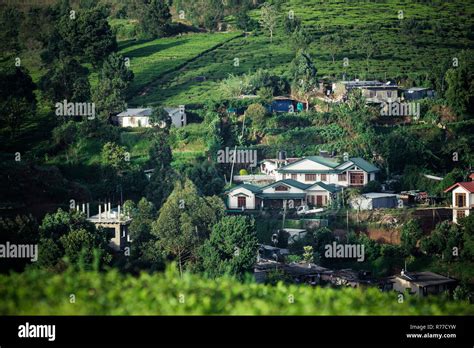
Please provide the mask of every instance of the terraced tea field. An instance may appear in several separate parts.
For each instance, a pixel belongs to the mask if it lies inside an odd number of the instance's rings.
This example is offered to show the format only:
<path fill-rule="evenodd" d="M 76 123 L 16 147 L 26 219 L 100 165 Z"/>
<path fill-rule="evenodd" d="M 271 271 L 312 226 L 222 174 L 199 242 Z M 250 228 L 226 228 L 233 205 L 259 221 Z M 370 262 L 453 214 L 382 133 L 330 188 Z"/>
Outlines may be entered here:
<path fill-rule="evenodd" d="M 209 50 L 212 44 L 239 34 L 196 34 L 178 38 L 159 39 L 147 44 L 129 46 L 121 50 L 132 57 L 132 66 L 137 76 L 131 91 L 131 105 L 181 104 L 200 103 L 206 98 L 220 97 L 218 82 L 229 75 L 247 73 L 263 67 L 272 70 L 277 74 L 284 74 L 297 49 L 283 31 L 282 22 L 291 9 L 308 29 L 314 38 L 308 49 L 318 69 L 319 76 L 332 75 L 342 79 L 343 73 L 349 78 L 392 78 L 396 79 L 409 78 L 420 81 L 430 74 L 434 66 L 458 56 L 460 52 L 473 46 L 472 29 L 474 25 L 472 9 L 466 1 L 420 3 L 391 0 L 381 2 L 291 0 L 281 9 L 280 24 L 272 44 L 263 32 L 235 38 L 216 48 Z M 337 51 L 334 64 L 328 46 L 319 41 L 322 36 L 334 33 L 339 34 L 344 41 Z M 376 43 L 379 52 L 367 62 L 364 44 L 370 36 Z M 412 31 L 403 30 L 403 22 L 414 18 L 419 28 Z M 152 68 L 142 69 L 140 65 L 151 59 Z M 253 10 L 251 16 L 258 20 L 259 10 Z M 348 58 L 348 66 L 343 66 L 343 58 Z M 148 84 L 145 94 L 141 89 Z M 188 59 L 193 54 L 197 56 L 193 59 Z M 161 72 L 172 71 L 165 75 Z M 403 13 L 403 19 L 398 18 Z"/>

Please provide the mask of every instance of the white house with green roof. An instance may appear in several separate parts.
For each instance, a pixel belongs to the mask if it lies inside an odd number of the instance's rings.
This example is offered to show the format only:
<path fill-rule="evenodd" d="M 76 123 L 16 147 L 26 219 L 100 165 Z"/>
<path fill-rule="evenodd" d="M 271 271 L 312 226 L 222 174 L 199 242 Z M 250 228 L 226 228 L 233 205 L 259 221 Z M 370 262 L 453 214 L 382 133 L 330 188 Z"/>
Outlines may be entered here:
<path fill-rule="evenodd" d="M 306 184 L 313 184 L 319 182 L 326 184 L 332 184 L 345 187 L 360 187 L 365 185 L 369 182 L 375 180 L 375 176 L 379 169 L 372 164 L 361 158 L 351 158 L 341 163 L 335 161 L 331 158 L 327 158 L 319 156 L 308 156 L 280 168 L 276 170 L 276 181 L 290 179 Z"/>
<path fill-rule="evenodd" d="M 256 210 L 264 208 L 281 208 L 286 205 L 295 208 L 301 205 L 316 206 L 327 206 L 334 199 L 341 188 L 333 184 L 326 184 L 322 182 L 318 182 L 311 184 L 305 184 L 295 180 L 289 179 L 284 179 L 265 186 L 259 186 L 247 184 L 242 184 L 226 191 L 228 209 L 251 210 Z"/>

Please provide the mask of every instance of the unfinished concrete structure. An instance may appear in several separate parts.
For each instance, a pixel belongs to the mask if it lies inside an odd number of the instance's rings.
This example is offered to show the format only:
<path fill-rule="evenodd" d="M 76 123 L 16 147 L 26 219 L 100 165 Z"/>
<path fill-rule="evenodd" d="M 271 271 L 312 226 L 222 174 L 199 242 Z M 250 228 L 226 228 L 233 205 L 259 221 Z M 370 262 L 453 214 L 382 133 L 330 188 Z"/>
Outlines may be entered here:
<path fill-rule="evenodd" d="M 128 225 L 131 223 L 132 219 L 121 211 L 121 207 L 119 204 L 116 209 L 111 207 L 111 202 L 98 206 L 98 215 L 89 216 L 89 204 L 82 204 L 82 212 L 87 215 L 87 219 L 94 224 L 96 228 L 101 227 L 107 230 L 114 230 L 114 235 L 109 244 L 114 250 L 119 251 L 124 249 L 126 245 L 130 240 L 128 233 Z M 79 211 L 79 206 L 77 208 Z"/>

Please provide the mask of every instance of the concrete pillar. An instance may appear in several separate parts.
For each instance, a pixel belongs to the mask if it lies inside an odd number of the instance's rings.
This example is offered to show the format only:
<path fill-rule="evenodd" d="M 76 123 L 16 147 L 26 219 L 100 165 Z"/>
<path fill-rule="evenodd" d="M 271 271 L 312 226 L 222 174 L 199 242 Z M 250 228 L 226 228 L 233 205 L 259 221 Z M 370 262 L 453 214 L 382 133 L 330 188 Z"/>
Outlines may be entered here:
<path fill-rule="evenodd" d="M 120 205 L 118 205 L 118 221 L 120 222 L 121 219 L 120 214 Z"/>
<path fill-rule="evenodd" d="M 90 216 L 90 211 L 89 207 L 90 209 L 89 204 L 88 202 L 86 206 L 87 210 L 87 218 L 91 217 Z"/>
<path fill-rule="evenodd" d="M 102 210 L 101 207 L 100 203 L 98 207 L 99 209 L 99 215 L 98 213 L 99 219 L 99 224 L 101 221 L 101 216 L 102 212 L 100 211 Z"/>

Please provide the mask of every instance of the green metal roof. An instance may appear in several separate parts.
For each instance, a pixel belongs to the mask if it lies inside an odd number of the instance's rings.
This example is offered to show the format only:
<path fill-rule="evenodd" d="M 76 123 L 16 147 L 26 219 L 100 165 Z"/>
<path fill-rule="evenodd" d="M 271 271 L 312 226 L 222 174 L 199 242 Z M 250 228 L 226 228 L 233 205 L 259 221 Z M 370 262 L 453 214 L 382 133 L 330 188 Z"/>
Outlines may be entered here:
<path fill-rule="evenodd" d="M 300 159 L 300 160 L 293 162 L 281 167 L 278 171 L 287 170 L 289 169 L 285 169 L 285 168 L 305 160 L 309 160 L 319 164 L 321 164 L 330 168 L 334 168 L 338 166 L 339 164 L 340 163 L 330 160 L 332 159 L 325 158 L 321 156 L 308 156 L 306 157 Z"/>
<path fill-rule="evenodd" d="M 324 170 L 307 170 L 287 169 L 280 169 L 276 171 L 283 173 L 287 173 L 291 174 L 292 173 L 311 174 L 336 174 L 341 172 L 341 170 L 332 169 Z"/>
<path fill-rule="evenodd" d="M 283 179 L 267 185 L 261 188 L 262 191 L 267 188 L 275 186 L 278 184 L 284 184 L 298 188 L 304 190 L 310 186 L 309 184 L 305 184 L 295 180 L 291 179 Z"/>
<path fill-rule="evenodd" d="M 273 183 L 284 183 L 291 186 L 304 190 L 308 188 L 310 186 L 309 184 L 305 184 L 295 180 L 291 179 L 284 179 Z"/>
<path fill-rule="evenodd" d="M 252 192 L 252 193 L 256 193 L 261 192 L 261 187 L 249 184 L 240 184 L 226 191 L 229 192 L 233 191 L 239 188 L 243 188 L 248 190 Z"/>
<path fill-rule="evenodd" d="M 317 163 L 333 168 L 337 167 L 340 164 L 327 158 L 320 156 L 307 156 L 309 157 L 305 157 L 305 158 Z"/>
<path fill-rule="evenodd" d="M 317 182 L 309 186 L 311 187 L 317 185 L 324 189 L 325 190 L 331 193 L 333 193 L 337 192 L 341 190 L 341 187 L 338 187 L 334 184 L 327 184 L 323 182 Z"/>
<path fill-rule="evenodd" d="M 381 170 L 375 166 L 374 165 L 359 157 L 355 158 L 350 158 L 350 161 L 354 163 L 355 165 L 368 173 L 377 172 Z"/>

